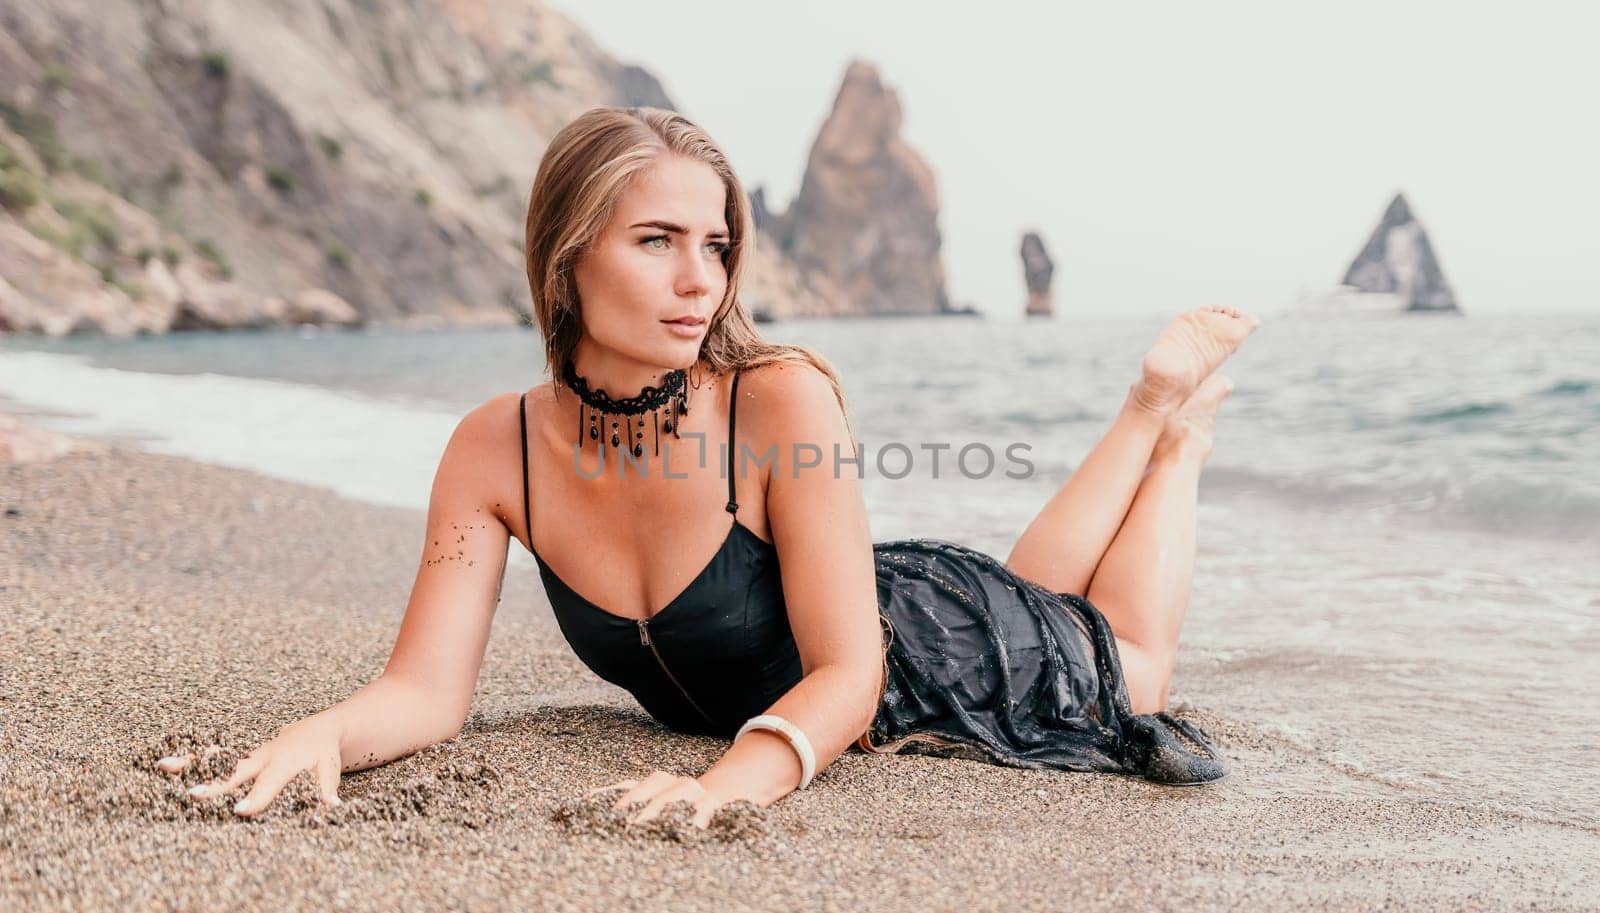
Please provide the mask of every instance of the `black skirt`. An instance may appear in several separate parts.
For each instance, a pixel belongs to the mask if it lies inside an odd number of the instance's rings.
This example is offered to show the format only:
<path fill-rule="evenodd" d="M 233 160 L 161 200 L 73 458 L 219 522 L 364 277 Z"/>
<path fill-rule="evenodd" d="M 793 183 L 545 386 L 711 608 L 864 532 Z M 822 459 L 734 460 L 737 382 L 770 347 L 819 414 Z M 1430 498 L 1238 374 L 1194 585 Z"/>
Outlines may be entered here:
<path fill-rule="evenodd" d="M 1191 785 L 1219 780 L 1228 773 L 1203 731 L 1164 712 L 1140 716 L 1132 713 L 1111 627 L 1099 610 L 1079 595 L 1052 592 L 1018 576 L 993 557 L 956 543 L 922 538 L 874 543 L 879 608 L 884 634 L 884 689 L 874 721 L 856 745 L 877 753 L 914 753 L 973 759 L 1016 767 L 1124 773 L 1171 785 Z"/>

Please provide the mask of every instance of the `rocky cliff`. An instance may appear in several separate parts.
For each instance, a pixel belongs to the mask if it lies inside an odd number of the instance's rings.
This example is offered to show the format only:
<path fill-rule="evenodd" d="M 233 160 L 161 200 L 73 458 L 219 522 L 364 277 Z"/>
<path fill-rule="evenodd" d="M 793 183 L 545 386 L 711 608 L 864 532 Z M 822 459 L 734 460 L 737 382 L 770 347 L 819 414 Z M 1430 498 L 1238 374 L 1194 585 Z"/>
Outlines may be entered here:
<path fill-rule="evenodd" d="M 1397 194 L 1390 203 L 1377 227 L 1347 270 L 1343 280 L 1344 285 L 1358 292 L 1396 295 L 1406 311 L 1458 311 L 1454 293 L 1446 281 L 1423 227 L 1413 214 L 1403 194 Z"/>
<path fill-rule="evenodd" d="M 901 136 L 902 114 L 898 98 L 869 63 L 858 60 L 849 65 L 832 108 L 813 145 L 800 191 L 788 211 L 779 216 L 766 212 L 764 197 L 758 217 L 772 226 L 772 232 L 829 314 L 928 314 L 953 312 L 946 293 L 938 223 L 938 195 L 933 173 Z"/>
<path fill-rule="evenodd" d="M 515 322 L 528 308 L 520 251 L 525 197 L 549 137 L 582 110 L 602 104 L 673 106 L 654 76 L 610 58 L 567 18 L 533 0 L 419 0 L 405 4 L 342 0 L 8 0 L 0 6 L 0 331 L 121 333 L 288 324 Z M 868 63 L 852 63 L 811 154 L 800 194 L 786 214 L 770 214 L 759 189 L 752 196 L 758 227 L 743 293 L 751 310 L 769 317 L 953 312 L 945 295 L 933 174 L 900 137 L 900 104 Z"/>
<path fill-rule="evenodd" d="M 511 322 L 528 310 L 520 247 L 525 196 L 549 136 L 581 111 L 596 104 L 673 106 L 651 74 L 611 59 L 564 16 L 528 0 L 442 0 L 406 4 L 328 0 L 6 0 L 0 17 L 0 330 L 55 333 L 101 329 L 113 333 L 296 322 Z M 772 242 L 758 243 L 748 294 L 770 314 L 817 310 L 797 272 Z"/>

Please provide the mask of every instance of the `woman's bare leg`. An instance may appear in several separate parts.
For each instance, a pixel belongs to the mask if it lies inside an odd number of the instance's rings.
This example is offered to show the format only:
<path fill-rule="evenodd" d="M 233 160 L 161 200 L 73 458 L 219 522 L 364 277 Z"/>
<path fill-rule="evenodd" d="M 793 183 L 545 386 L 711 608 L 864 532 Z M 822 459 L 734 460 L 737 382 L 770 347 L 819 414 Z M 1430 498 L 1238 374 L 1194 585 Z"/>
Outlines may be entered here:
<path fill-rule="evenodd" d="M 1084 595 L 1098 563 L 1120 527 L 1133 500 L 1167 417 L 1140 404 L 1132 389 L 1119 414 L 1107 432 L 1023 532 L 1005 562 L 1016 574 L 1054 591 Z"/>
<path fill-rule="evenodd" d="M 1196 550 L 1198 485 L 1201 471 L 1212 446 L 1212 426 L 1217 405 L 1232 391 L 1232 381 L 1221 374 L 1208 378 L 1167 425 L 1153 453 L 1148 474 L 1140 486 L 1124 522 L 1111 543 L 1088 586 L 1088 598 L 1106 618 L 1115 634 L 1131 704 L 1135 713 L 1148 713 L 1165 708 L 1181 628 L 1189 602 Z"/>
<path fill-rule="evenodd" d="M 1143 361 L 1141 379 L 1133 384 L 1113 425 L 1020 536 L 1005 563 L 1016 573 L 1053 591 L 1085 595 L 1091 579 L 1129 511 L 1168 420 L 1211 372 L 1260 324 L 1258 319 L 1231 308 L 1207 306 L 1182 314 L 1165 329 Z"/>

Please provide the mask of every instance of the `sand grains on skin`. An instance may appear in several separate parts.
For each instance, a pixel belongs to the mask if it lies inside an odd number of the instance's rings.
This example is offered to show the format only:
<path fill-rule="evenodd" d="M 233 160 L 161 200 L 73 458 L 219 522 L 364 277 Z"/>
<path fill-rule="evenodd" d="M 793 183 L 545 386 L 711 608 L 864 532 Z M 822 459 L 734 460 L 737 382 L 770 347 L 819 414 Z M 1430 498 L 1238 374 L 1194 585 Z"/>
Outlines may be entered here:
<path fill-rule="evenodd" d="M 1141 379 L 1133 386 L 1132 397 L 1134 403 L 1150 412 L 1161 414 L 1176 408 L 1260 326 L 1260 319 L 1235 309 L 1217 306 L 1206 306 L 1183 313 L 1167 325 L 1143 359 Z"/>

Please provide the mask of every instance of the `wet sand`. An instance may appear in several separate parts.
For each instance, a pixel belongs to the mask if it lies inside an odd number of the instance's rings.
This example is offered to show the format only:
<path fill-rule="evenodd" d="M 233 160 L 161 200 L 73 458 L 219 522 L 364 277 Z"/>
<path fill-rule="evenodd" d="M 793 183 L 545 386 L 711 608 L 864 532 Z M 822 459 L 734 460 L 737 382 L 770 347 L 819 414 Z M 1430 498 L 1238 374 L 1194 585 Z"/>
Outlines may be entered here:
<path fill-rule="evenodd" d="M 1600 829 L 1482 804 L 1439 801 L 1356 781 L 1336 761 L 1283 743 L 1267 726 L 1207 703 L 1204 677 L 1180 675 L 1172 697 L 1216 738 L 1234 768 L 1233 778 L 1212 788 L 1172 789 L 1112 775 L 1013 770 L 971 761 L 846 753 L 806 789 L 764 810 L 736 808 L 707 833 L 669 822 L 629 831 L 581 793 L 658 767 L 696 774 L 719 757 L 726 743 L 668 732 L 571 656 L 551 618 L 532 563 L 512 561 L 469 721 L 459 739 L 342 780 L 340 808 L 318 808 L 308 779 L 291 784 L 267 813 L 247 821 L 183 793 L 292 721 L 344 698 L 383 669 L 422 546 L 423 515 L 351 502 L 309 487 L 112 446 L 0 467 L 0 910 L 846 910 L 1567 910 L 1596 909 Z M 155 770 L 156 758 L 191 747 L 212 752 L 197 768 L 172 777 Z"/>

